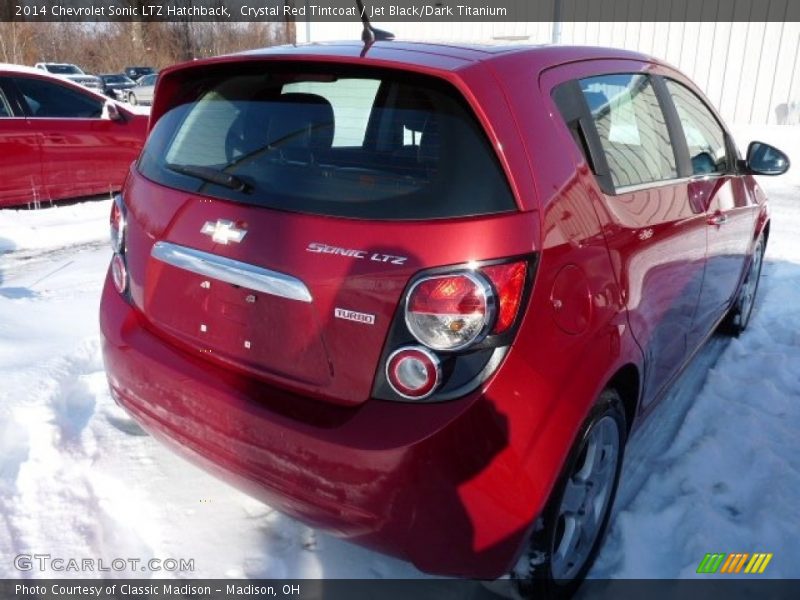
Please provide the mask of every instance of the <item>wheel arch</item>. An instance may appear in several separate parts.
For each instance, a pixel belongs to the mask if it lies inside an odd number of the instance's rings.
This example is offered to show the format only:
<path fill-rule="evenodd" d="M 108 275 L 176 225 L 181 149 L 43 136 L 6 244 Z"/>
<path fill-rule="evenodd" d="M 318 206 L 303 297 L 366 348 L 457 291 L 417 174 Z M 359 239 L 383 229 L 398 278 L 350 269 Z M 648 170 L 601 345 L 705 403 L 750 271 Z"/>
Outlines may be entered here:
<path fill-rule="evenodd" d="M 638 413 L 639 404 L 641 396 L 641 378 L 639 369 L 634 363 L 627 363 L 618 369 L 610 379 L 605 387 L 613 389 L 618 393 L 622 400 L 625 412 L 627 431 L 630 432 L 634 421 Z"/>

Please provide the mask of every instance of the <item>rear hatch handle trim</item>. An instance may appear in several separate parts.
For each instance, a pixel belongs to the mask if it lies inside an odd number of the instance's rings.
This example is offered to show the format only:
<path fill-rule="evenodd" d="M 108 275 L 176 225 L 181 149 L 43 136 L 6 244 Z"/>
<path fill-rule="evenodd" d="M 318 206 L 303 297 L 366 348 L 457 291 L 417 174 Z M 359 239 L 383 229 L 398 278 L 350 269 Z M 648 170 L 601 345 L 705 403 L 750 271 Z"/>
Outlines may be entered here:
<path fill-rule="evenodd" d="M 302 302 L 311 303 L 313 299 L 306 285 L 300 280 L 292 276 L 228 258 L 167 242 L 159 241 L 154 244 L 151 253 L 152 257 L 166 264 L 203 276 L 270 295 Z"/>

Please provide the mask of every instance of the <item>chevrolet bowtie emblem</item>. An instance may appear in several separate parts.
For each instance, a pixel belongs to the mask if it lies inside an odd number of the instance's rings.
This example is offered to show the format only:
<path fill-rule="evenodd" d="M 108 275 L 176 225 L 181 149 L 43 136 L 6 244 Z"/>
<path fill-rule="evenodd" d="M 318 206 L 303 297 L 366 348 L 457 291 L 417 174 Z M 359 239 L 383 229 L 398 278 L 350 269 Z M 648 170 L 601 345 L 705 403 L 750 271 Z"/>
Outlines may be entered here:
<path fill-rule="evenodd" d="M 231 242 L 240 243 L 248 232 L 244 229 L 238 229 L 233 221 L 226 220 L 218 220 L 214 222 L 209 221 L 204 224 L 200 232 L 211 237 L 214 242 L 226 245 Z"/>

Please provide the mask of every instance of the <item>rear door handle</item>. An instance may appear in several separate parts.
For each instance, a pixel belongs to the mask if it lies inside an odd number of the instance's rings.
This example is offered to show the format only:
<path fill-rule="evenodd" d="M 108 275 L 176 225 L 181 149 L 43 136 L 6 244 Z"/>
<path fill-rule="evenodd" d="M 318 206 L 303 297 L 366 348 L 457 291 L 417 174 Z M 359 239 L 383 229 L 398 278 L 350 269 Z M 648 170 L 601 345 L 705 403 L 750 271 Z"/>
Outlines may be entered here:
<path fill-rule="evenodd" d="M 715 226 L 720 226 L 728 222 L 728 215 L 718 212 L 714 214 L 707 217 L 707 224 Z"/>

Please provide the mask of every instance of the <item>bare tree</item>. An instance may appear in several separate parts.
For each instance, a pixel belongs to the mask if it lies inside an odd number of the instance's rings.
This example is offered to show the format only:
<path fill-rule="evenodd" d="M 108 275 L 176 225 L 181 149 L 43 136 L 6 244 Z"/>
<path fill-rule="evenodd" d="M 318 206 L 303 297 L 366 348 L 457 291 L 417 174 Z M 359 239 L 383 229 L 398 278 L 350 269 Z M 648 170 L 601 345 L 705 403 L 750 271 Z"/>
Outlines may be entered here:
<path fill-rule="evenodd" d="M 151 65 L 159 69 L 181 61 L 230 53 L 267 46 L 294 42 L 292 24 L 281 22 L 196 22 L 189 20 L 173 22 L 140 21 L 93 23 L 0 22 L 0 61 L 29 65 L 43 60 L 76 63 L 88 72 L 117 72 L 128 65 Z"/>

